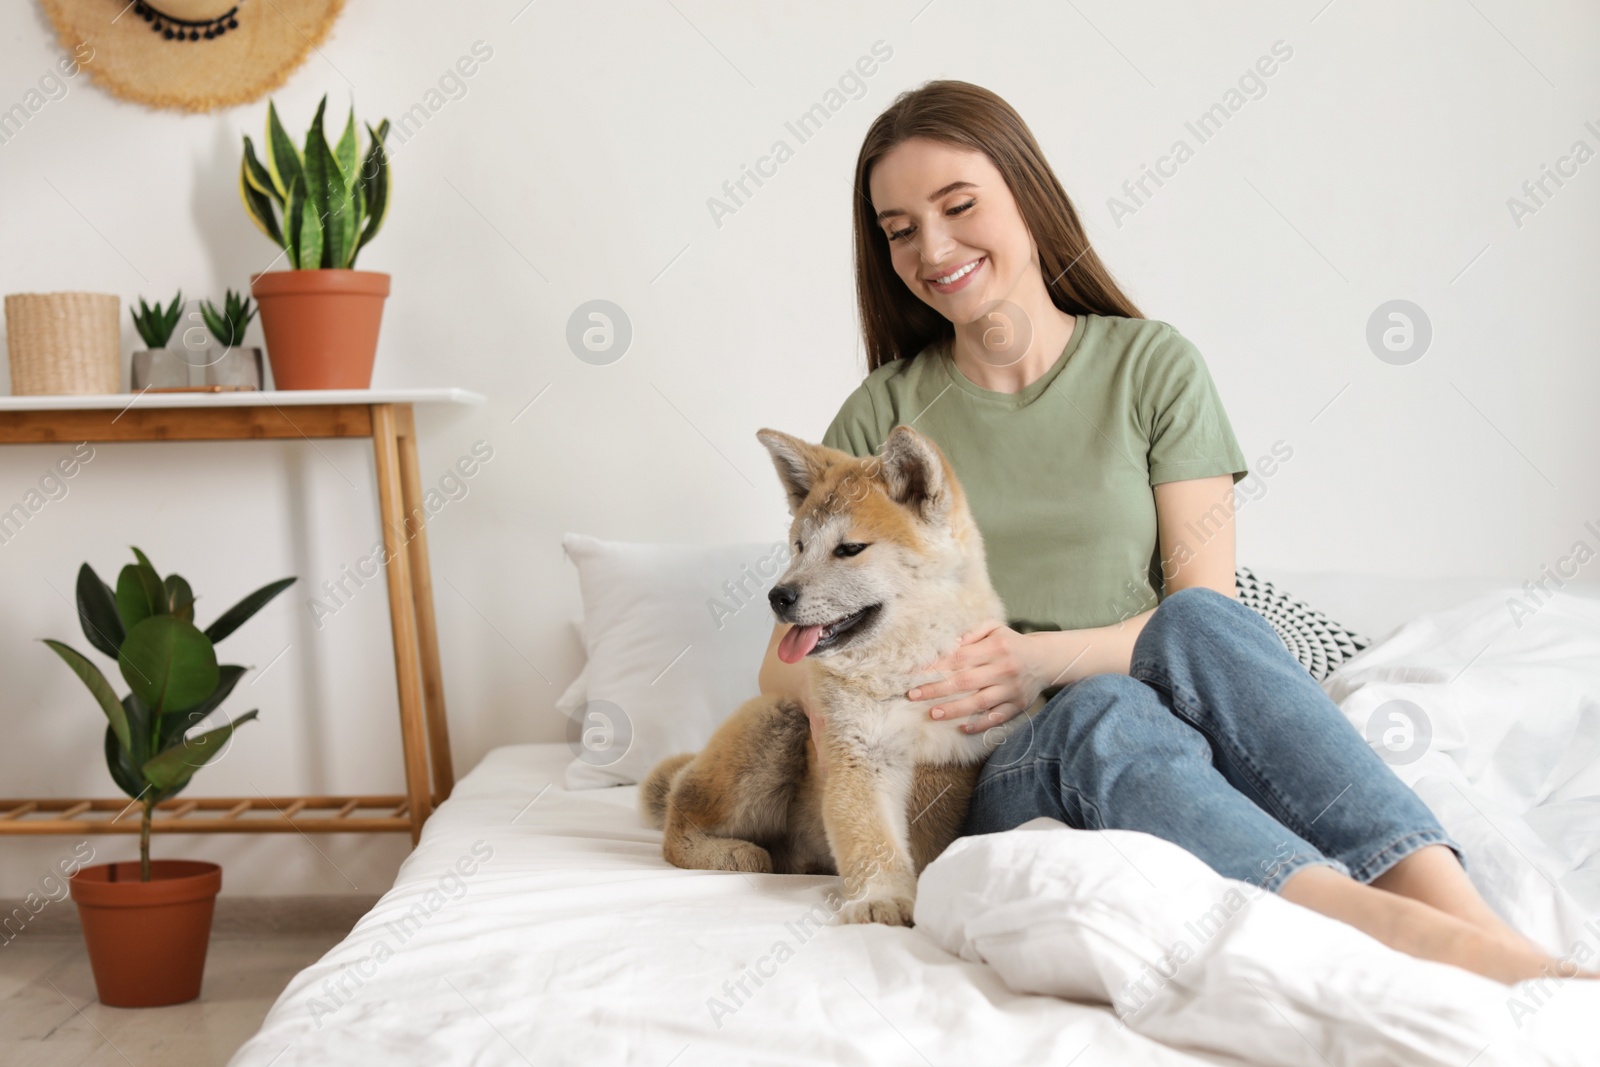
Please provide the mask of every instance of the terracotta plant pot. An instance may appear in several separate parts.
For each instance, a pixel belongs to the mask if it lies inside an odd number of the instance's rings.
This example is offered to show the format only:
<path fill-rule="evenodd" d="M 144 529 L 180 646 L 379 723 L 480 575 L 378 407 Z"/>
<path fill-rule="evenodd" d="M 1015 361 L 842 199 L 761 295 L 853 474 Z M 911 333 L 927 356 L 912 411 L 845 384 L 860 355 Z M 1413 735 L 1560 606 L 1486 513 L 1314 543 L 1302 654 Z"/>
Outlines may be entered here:
<path fill-rule="evenodd" d="M 221 886 L 221 868 L 214 863 L 179 860 L 155 860 L 151 864 L 152 881 L 141 883 L 138 861 L 86 866 L 70 878 L 70 895 L 77 905 L 100 1002 L 115 1007 L 150 1007 L 182 1003 L 199 997 L 210 933 L 215 897 Z"/>
<path fill-rule="evenodd" d="M 257 302 L 275 384 L 277 389 L 364 389 L 370 386 L 384 301 L 390 290 L 390 276 L 386 273 L 336 269 L 307 269 L 253 274 L 250 289 Z"/>

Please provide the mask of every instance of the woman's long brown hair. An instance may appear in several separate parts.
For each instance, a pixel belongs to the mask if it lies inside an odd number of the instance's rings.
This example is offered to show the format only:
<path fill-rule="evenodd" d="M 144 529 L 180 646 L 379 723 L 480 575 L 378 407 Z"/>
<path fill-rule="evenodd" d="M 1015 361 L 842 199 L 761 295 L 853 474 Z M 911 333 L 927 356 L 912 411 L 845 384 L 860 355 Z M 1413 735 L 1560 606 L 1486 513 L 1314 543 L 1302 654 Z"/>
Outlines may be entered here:
<path fill-rule="evenodd" d="M 1089 243 L 1074 207 L 1025 123 L 1011 106 L 990 90 L 958 80 L 936 80 L 900 94 L 869 128 L 860 152 L 855 176 L 854 215 L 856 284 L 869 372 L 897 359 L 914 356 L 931 343 L 954 335 L 953 323 L 911 293 L 892 268 L 887 236 L 876 219 L 868 185 L 873 165 L 888 151 L 908 139 L 919 137 L 985 153 L 1004 177 L 1039 251 L 1040 267 L 1054 305 L 1064 312 L 1143 318 L 1142 313 L 1120 289 Z"/>

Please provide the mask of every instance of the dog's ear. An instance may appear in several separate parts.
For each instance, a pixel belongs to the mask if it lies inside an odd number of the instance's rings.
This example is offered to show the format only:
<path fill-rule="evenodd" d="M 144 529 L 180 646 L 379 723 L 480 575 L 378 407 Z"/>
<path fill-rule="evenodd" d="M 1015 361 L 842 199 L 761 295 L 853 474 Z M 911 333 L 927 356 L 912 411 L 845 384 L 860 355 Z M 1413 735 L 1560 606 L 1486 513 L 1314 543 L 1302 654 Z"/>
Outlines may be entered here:
<path fill-rule="evenodd" d="M 944 511 L 950 496 L 942 456 L 932 441 L 907 425 L 901 424 L 892 429 L 881 450 L 882 476 L 891 499 L 911 509 L 925 519 L 934 519 Z"/>
<path fill-rule="evenodd" d="M 790 515 L 795 516 L 828 464 L 821 454 L 821 449 L 793 436 L 771 429 L 764 428 L 757 431 L 757 437 L 770 453 L 779 477 L 787 496 Z"/>

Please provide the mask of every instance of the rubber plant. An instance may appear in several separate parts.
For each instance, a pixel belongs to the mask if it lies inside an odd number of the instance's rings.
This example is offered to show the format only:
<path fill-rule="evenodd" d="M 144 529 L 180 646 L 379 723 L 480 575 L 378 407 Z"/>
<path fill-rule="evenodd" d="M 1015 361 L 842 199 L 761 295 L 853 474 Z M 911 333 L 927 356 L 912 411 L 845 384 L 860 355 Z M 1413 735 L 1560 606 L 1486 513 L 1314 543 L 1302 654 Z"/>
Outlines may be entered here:
<path fill-rule="evenodd" d="M 249 135 L 245 135 L 240 174 L 240 193 L 247 211 L 260 230 L 285 249 L 292 269 L 352 269 L 359 251 L 378 233 L 387 212 L 389 197 L 388 158 L 383 146 L 391 124 L 385 118 L 376 129 L 366 123 L 369 141 L 365 154 L 359 156 L 353 107 L 338 143 L 331 148 L 324 132 L 324 115 L 327 99 L 322 97 L 301 151 L 283 128 L 274 105 L 269 102 L 264 159 L 258 156 Z"/>
<path fill-rule="evenodd" d="M 120 699 L 95 663 L 61 641 L 44 640 L 86 685 L 108 718 L 103 750 L 112 778 L 125 793 L 142 806 L 140 833 L 140 880 L 150 881 L 149 835 L 155 806 L 185 789 L 194 773 L 222 750 L 236 727 L 258 716 L 255 708 L 221 726 L 190 737 L 189 731 L 203 722 L 229 695 L 248 668 L 218 664 L 214 647 L 296 580 L 292 577 L 280 579 L 249 594 L 201 631 L 194 623 L 195 598 L 187 581 L 177 573 L 161 578 L 144 553 L 134 546 L 136 562 L 122 567 L 115 589 L 103 582 L 87 562 L 78 571 L 76 594 L 78 616 L 90 646 L 115 660 L 131 691 Z"/>

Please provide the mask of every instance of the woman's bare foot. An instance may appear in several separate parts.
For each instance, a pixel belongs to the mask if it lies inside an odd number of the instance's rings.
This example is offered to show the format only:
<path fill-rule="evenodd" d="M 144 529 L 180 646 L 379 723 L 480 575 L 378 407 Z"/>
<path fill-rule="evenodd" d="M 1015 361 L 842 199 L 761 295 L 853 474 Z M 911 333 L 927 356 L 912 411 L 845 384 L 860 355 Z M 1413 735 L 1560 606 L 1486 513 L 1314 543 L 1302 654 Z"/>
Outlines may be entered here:
<path fill-rule="evenodd" d="M 1405 857 L 1370 882 L 1371 887 L 1414 899 L 1474 926 L 1499 946 L 1489 951 L 1489 958 L 1508 962 L 1513 973 L 1521 973 L 1524 978 L 1542 977 L 1600 979 L 1600 972 L 1582 971 L 1574 962 L 1557 959 L 1516 931 L 1495 912 L 1477 891 L 1452 849 L 1442 843 L 1423 847 Z"/>
<path fill-rule="evenodd" d="M 1350 924 L 1395 950 L 1420 958 L 1450 964 L 1506 984 L 1539 977 L 1600 977 L 1591 972 L 1576 972 L 1574 965 L 1563 964 L 1515 933 L 1490 933 L 1469 922 L 1414 899 L 1364 885 L 1327 866 L 1313 865 L 1296 870 L 1279 889 L 1280 897 Z"/>
<path fill-rule="evenodd" d="M 1594 978 L 1600 975 L 1583 971 L 1570 961 L 1563 961 L 1551 956 L 1519 935 L 1503 938 L 1471 928 L 1451 953 L 1457 958 L 1445 958 L 1440 962 L 1448 962 L 1506 984 L 1537 978 Z"/>

